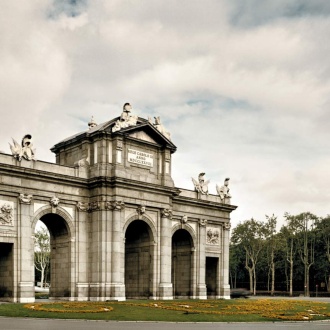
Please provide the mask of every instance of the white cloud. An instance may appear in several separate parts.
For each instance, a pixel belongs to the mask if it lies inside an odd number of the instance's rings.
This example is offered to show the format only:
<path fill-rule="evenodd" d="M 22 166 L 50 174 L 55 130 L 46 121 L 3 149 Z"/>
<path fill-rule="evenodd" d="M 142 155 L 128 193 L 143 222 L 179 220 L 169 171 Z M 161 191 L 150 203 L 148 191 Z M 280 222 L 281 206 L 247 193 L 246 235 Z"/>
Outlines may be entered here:
<path fill-rule="evenodd" d="M 252 217 L 263 218 L 265 214 L 274 213 L 280 217 L 287 211 L 293 213 L 307 210 L 323 216 L 326 212 L 326 201 L 329 197 L 328 168 L 329 131 L 327 123 L 329 119 L 330 72 L 328 36 L 330 32 L 329 5 L 321 1 L 292 1 L 289 6 L 286 1 L 266 1 L 255 7 L 255 1 L 139 1 L 139 5 L 131 1 L 78 1 L 78 8 L 61 1 L 36 1 L 18 3 L 7 0 L 2 5 L 0 27 L 1 48 L 0 53 L 0 82 L 3 91 L 0 102 L 3 127 L 0 133 L 0 149 L 9 152 L 8 142 L 12 136 L 18 140 L 27 132 L 33 135 L 39 159 L 54 160 L 49 148 L 60 140 L 87 128 L 87 123 L 92 115 L 100 123 L 119 115 L 123 102 L 131 102 L 135 113 L 143 117 L 160 115 L 178 150 L 174 157 L 174 179 L 178 186 L 192 188 L 191 178 L 204 170 L 211 181 L 210 191 L 215 193 L 215 183 L 221 184 L 226 176 L 230 177 L 233 200 L 240 208 L 232 214 L 234 222 Z"/>

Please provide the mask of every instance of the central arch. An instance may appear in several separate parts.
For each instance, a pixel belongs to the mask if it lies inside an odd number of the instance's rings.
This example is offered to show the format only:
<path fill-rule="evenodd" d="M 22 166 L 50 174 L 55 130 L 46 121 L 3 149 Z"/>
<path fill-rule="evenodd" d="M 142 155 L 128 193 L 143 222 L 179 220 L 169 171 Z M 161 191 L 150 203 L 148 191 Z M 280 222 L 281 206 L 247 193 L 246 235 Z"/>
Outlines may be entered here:
<path fill-rule="evenodd" d="M 129 224 L 126 230 L 125 237 L 125 278 L 126 298 L 136 299 L 137 298 L 147 298 L 153 295 L 153 281 L 154 273 L 153 275 L 154 252 L 154 241 L 151 229 L 147 223 L 141 220 L 135 220 Z"/>

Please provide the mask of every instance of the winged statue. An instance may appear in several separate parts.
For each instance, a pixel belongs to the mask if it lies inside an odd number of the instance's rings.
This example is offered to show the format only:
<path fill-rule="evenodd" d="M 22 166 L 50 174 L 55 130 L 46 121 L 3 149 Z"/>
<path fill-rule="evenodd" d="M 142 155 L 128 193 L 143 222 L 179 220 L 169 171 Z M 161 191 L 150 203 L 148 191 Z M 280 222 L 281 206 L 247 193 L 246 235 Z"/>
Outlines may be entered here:
<path fill-rule="evenodd" d="M 202 194 L 208 195 L 208 185 L 210 181 L 210 180 L 205 181 L 204 177 L 205 175 L 205 173 L 200 173 L 198 177 L 198 181 L 193 178 L 192 179 L 195 189 L 195 191 L 199 192 Z"/>
<path fill-rule="evenodd" d="M 30 134 L 26 134 L 22 139 L 21 145 L 14 139 L 12 137 L 13 144 L 12 146 L 9 142 L 10 147 L 13 157 L 17 159 L 19 161 L 23 160 L 21 159 L 23 158 L 27 160 L 35 160 L 35 153 L 36 149 L 34 149 L 32 144 L 31 141 L 32 137 Z"/>

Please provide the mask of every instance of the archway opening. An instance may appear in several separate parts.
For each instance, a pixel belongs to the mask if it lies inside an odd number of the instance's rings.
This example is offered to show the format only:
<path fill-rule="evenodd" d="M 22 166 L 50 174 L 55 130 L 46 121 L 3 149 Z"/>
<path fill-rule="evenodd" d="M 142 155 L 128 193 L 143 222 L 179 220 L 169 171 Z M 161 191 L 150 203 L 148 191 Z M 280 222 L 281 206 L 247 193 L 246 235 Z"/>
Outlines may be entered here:
<path fill-rule="evenodd" d="M 67 223 L 62 217 L 57 214 L 50 213 L 42 216 L 40 220 L 48 229 L 50 236 L 50 283 L 49 298 L 56 298 L 71 297 L 70 276 L 71 278 L 71 235 Z"/>
<path fill-rule="evenodd" d="M 50 280 L 50 235 L 48 230 L 46 226 L 40 221 L 38 221 L 35 228 L 34 237 L 34 268 L 35 290 L 37 299 L 40 297 L 45 298 L 49 294 Z"/>
<path fill-rule="evenodd" d="M 208 298 L 216 298 L 216 297 L 218 293 L 218 280 L 217 282 L 218 276 L 218 270 L 219 258 L 215 257 L 206 257 L 206 278 L 207 294 Z"/>
<path fill-rule="evenodd" d="M 149 226 L 143 221 L 139 220 L 135 220 L 127 227 L 125 238 L 125 280 L 126 298 L 134 299 L 139 298 L 146 298 L 152 295 L 153 265 L 153 242 L 152 233 Z"/>
<path fill-rule="evenodd" d="M 189 298 L 192 294 L 192 264 L 193 266 L 192 257 L 192 240 L 191 236 L 188 231 L 181 229 L 176 231 L 172 237 L 172 275 L 173 295 L 177 298 Z"/>
<path fill-rule="evenodd" d="M 13 251 L 13 243 L 0 243 L 0 300 L 5 300 L 13 298 L 13 286 L 14 272 L 13 274 L 14 267 L 13 262 L 14 264 Z"/>

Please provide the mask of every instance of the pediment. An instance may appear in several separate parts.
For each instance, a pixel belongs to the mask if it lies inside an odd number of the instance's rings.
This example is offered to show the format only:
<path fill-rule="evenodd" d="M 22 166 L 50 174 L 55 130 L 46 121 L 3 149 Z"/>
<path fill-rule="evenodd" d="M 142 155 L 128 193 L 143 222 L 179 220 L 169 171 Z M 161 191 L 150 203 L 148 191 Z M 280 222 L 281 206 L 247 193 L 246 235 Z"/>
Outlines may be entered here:
<path fill-rule="evenodd" d="M 144 141 L 150 142 L 153 143 L 157 143 L 151 136 L 144 131 L 142 130 L 138 130 L 140 131 L 131 132 L 133 133 L 128 134 L 129 137 Z"/>
<path fill-rule="evenodd" d="M 139 120 L 136 126 L 131 126 L 112 133 L 113 134 L 118 134 L 126 136 L 128 138 L 136 139 L 142 141 L 149 143 L 157 144 L 159 146 L 165 147 L 171 149 L 172 153 L 176 150 L 176 146 L 172 142 L 170 139 L 161 132 L 152 124 L 146 120 L 141 121 Z"/>
<path fill-rule="evenodd" d="M 56 154 L 60 148 L 65 145 L 69 145 L 73 143 L 78 143 L 84 139 L 88 138 L 93 140 L 93 136 L 97 135 L 101 132 L 105 132 L 114 136 L 117 135 L 121 135 L 129 139 L 141 140 L 141 142 L 150 143 L 156 145 L 161 148 L 166 148 L 170 149 L 172 153 L 176 151 L 176 147 L 171 140 L 169 133 L 164 130 L 162 125 L 158 126 L 152 123 L 148 120 L 138 117 L 134 123 L 129 123 L 127 127 L 121 127 L 114 129 L 119 121 L 119 116 L 109 121 L 91 128 L 87 131 L 79 133 L 64 140 L 63 140 L 50 149 Z"/>

